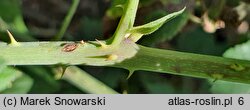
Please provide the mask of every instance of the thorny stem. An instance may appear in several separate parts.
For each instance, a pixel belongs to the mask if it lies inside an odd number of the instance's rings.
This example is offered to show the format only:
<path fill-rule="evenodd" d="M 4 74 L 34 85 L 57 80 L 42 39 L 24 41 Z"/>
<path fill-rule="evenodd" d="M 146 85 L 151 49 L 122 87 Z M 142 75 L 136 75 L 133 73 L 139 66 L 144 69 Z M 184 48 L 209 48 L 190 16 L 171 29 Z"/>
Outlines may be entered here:
<path fill-rule="evenodd" d="M 77 65 L 81 64 L 97 66 L 111 66 L 128 69 L 129 70 L 143 70 L 152 71 L 175 74 L 178 75 L 189 76 L 203 78 L 210 78 L 223 80 L 250 84 L 250 62 L 248 61 L 239 60 L 217 57 L 212 56 L 178 52 L 174 51 L 156 49 L 139 46 L 129 40 L 124 38 L 128 29 L 132 27 L 133 25 L 137 7 L 139 0 L 128 0 L 123 16 L 113 37 L 113 42 L 112 40 L 111 46 L 117 47 L 119 49 L 109 48 L 103 48 L 97 47 L 98 43 L 94 42 L 90 42 L 83 45 L 73 42 L 30 42 L 20 43 L 20 46 L 16 46 L 8 45 L 5 43 L 0 43 L 0 56 L 6 61 L 7 65 L 45 65 L 62 64 Z M 112 60 L 108 60 L 110 56 L 114 56 L 110 58 Z"/>
<path fill-rule="evenodd" d="M 21 46 L 17 47 L 8 46 L 4 46 L 0 43 L 1 50 L 0 57 L 4 58 L 8 66 L 9 65 L 50 65 L 64 63 L 62 64 L 68 63 L 71 65 L 77 65 L 85 63 L 85 65 L 104 66 L 109 66 L 128 69 L 129 70 L 142 70 L 160 72 L 165 73 L 169 73 L 177 75 L 188 76 L 200 78 L 215 79 L 250 84 L 250 61 L 239 60 L 213 56 L 188 53 L 157 49 L 139 46 L 139 50 L 136 48 L 130 48 L 131 42 L 126 45 L 122 46 L 124 48 L 117 49 L 126 53 L 121 53 L 117 52 L 118 57 L 125 55 L 134 50 L 135 50 L 136 56 L 130 56 L 129 59 L 122 59 L 122 61 L 114 60 L 108 60 L 108 56 L 104 56 L 110 52 L 113 53 L 113 50 L 100 50 L 100 48 L 95 49 L 88 43 L 85 48 L 80 46 L 72 52 L 62 52 L 61 49 L 65 47 L 59 47 L 62 42 L 44 43 L 31 43 L 21 43 Z M 94 56 L 99 55 L 101 56 Z"/>
<path fill-rule="evenodd" d="M 155 72 L 168 73 L 176 75 L 189 76 L 199 78 L 203 78 L 217 80 L 221 80 L 233 82 L 243 83 L 250 84 L 250 61 L 241 60 L 219 57 L 206 55 L 202 55 L 190 53 L 179 52 L 167 50 L 158 49 L 139 46 L 140 49 L 137 54 L 133 58 L 129 59 L 117 64 L 111 66 L 135 71 L 138 70 L 153 71 Z"/>

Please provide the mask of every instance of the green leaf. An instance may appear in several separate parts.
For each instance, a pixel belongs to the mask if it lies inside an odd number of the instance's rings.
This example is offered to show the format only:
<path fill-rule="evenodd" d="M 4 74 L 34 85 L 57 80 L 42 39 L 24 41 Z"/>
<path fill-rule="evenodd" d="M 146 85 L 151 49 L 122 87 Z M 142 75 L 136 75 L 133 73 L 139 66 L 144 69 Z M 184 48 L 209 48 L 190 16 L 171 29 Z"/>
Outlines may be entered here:
<path fill-rule="evenodd" d="M 142 34 L 140 35 L 146 35 L 150 34 L 154 32 L 162 26 L 163 24 L 179 15 L 184 12 L 185 8 L 183 8 L 183 9 L 177 12 L 172 13 L 165 16 L 159 19 L 143 25 L 134 27 L 129 30 L 129 31 L 127 32 L 132 34 L 131 37 L 133 39 L 137 39 L 133 41 L 137 41 L 139 38 L 137 37 L 142 37 L 138 35 Z M 135 36 L 133 36 L 133 34 L 138 34 Z"/>
<path fill-rule="evenodd" d="M 248 42 L 241 44 L 237 45 L 234 47 L 227 50 L 223 55 L 224 57 L 231 58 L 246 60 L 250 60 L 250 39 Z"/>
<path fill-rule="evenodd" d="M 9 88 L 3 91 L 2 93 L 11 94 L 21 94 L 28 93 L 31 88 L 33 84 L 33 80 L 28 76 L 23 74 L 22 76 L 14 81 L 11 88 Z"/>
<path fill-rule="evenodd" d="M 171 40 L 173 37 L 177 35 L 177 33 L 181 31 L 181 30 L 186 24 L 189 18 L 189 13 L 188 11 L 184 11 L 184 12 L 172 20 L 171 20 L 163 25 L 163 26 L 153 33 L 148 36 L 143 38 L 142 43 L 144 45 L 152 45 L 158 43 L 163 42 L 167 40 Z M 152 14 L 148 15 L 152 17 L 150 18 L 161 15 L 167 12 L 160 10 L 156 12 L 154 11 Z"/>
<path fill-rule="evenodd" d="M 14 81 L 20 77 L 22 76 L 22 72 L 19 71 L 15 69 L 8 67 L 9 68 L 4 68 L 0 73 L 0 92 L 1 92 L 6 89 L 11 87 L 12 86 Z"/>

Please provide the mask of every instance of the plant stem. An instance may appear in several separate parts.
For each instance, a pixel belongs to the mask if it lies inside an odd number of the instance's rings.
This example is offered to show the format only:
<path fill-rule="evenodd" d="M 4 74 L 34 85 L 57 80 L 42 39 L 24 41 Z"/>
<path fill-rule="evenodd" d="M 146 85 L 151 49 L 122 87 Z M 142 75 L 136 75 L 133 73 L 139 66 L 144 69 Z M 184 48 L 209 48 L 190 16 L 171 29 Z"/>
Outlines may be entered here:
<path fill-rule="evenodd" d="M 103 83 L 96 79 L 92 76 L 87 73 L 79 68 L 74 66 L 71 66 L 67 68 L 63 77 L 61 78 L 63 79 L 74 85 L 80 89 L 88 93 L 95 94 L 117 94 L 119 93 L 115 91 L 111 88 L 107 86 Z M 57 69 L 57 74 L 58 72 L 60 76 L 62 72 L 58 70 Z"/>
<path fill-rule="evenodd" d="M 178 52 L 174 51 L 157 49 L 140 46 L 140 49 L 137 54 L 133 58 L 126 60 L 119 64 L 113 65 L 113 67 L 126 68 L 124 69 L 135 70 L 141 70 L 159 72 L 164 73 L 168 73 L 176 75 L 196 77 L 197 78 L 202 78 L 218 80 L 223 80 L 233 82 L 245 83 L 250 84 L 250 61 L 240 60 L 213 56 L 203 55 L 188 53 Z"/>
<path fill-rule="evenodd" d="M 122 41 L 123 40 L 125 39 L 125 35 L 128 30 L 128 29 L 132 28 L 134 23 L 137 9 L 139 2 L 139 0 L 127 0 L 126 6 L 122 9 L 124 9 L 123 15 L 114 34 L 112 38 L 113 38 L 113 40 L 111 44 L 111 45 L 115 47 L 119 45 Z"/>
<path fill-rule="evenodd" d="M 125 59 L 130 58 L 136 54 L 137 50 L 137 45 L 131 41 L 132 42 L 126 41 L 125 41 L 119 45 L 117 49 L 109 48 L 104 48 L 98 47 L 98 43 L 96 42 L 87 43 L 87 42 L 82 44 L 79 42 L 19 42 L 20 45 L 18 46 L 7 45 L 6 43 L 0 43 L 0 47 L 1 49 L 0 53 L 0 57 L 4 59 L 6 61 L 7 65 L 53 65 L 57 64 L 76 65 L 82 64 L 89 65 L 102 66 L 107 65 L 111 65 L 115 63 L 123 61 Z M 115 59 L 109 59 L 110 54 L 111 55 L 119 55 L 119 58 Z"/>
<path fill-rule="evenodd" d="M 64 34 L 66 31 L 73 17 L 73 15 L 74 15 L 79 4 L 80 0 L 73 0 L 73 2 L 69 10 L 69 11 L 63 21 L 63 23 L 60 29 L 60 30 L 56 36 L 53 36 L 55 37 L 51 40 L 58 41 L 56 40 L 61 40 L 63 38 Z"/>
<path fill-rule="evenodd" d="M 72 52 L 63 52 L 60 50 L 64 47 L 60 47 L 60 45 L 66 42 L 52 42 L 48 43 L 38 42 L 29 42 L 27 43 L 21 43 L 21 46 L 17 47 L 12 47 L 8 45 L 4 45 L 0 43 L 1 52 L 0 50 L 0 56 L 6 61 L 7 65 L 46 65 L 61 64 L 77 65 L 81 64 L 99 66 L 110 66 L 128 69 L 129 70 L 142 70 L 159 72 L 185 76 L 190 76 L 200 78 L 209 78 L 235 82 L 246 83 L 250 84 L 250 61 L 239 60 L 220 57 L 179 52 L 167 50 L 156 49 L 140 46 L 139 50 L 135 56 L 131 55 L 131 56 L 118 62 L 114 61 L 109 61 L 101 55 L 113 54 L 114 50 L 96 48 L 94 45 L 88 44 L 84 46 L 80 46 Z M 119 57 L 127 54 L 134 50 L 129 48 L 133 46 L 128 43 L 130 45 L 125 45 L 121 46 L 118 50 L 122 52 Z M 95 56 L 101 56 L 99 57 L 93 57 Z"/>

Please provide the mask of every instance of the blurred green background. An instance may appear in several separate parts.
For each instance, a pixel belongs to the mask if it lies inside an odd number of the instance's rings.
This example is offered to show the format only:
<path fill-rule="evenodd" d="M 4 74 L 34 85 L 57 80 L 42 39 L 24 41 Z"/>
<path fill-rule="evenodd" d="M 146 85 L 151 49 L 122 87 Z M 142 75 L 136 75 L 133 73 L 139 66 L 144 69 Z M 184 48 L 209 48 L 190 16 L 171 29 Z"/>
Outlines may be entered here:
<path fill-rule="evenodd" d="M 135 25 L 143 24 L 161 17 L 167 14 L 182 9 L 185 5 L 188 9 L 182 14 L 164 25 L 154 33 L 146 36 L 137 43 L 139 44 L 150 47 L 194 53 L 235 58 L 246 60 L 250 60 L 250 34 L 249 30 L 250 16 L 250 9 L 249 0 L 140 0 L 139 8 L 137 14 Z M 250 85 L 226 82 L 222 81 L 213 81 L 188 77 L 142 71 L 136 71 L 129 80 L 125 80 L 129 72 L 126 70 L 115 68 L 105 67 L 77 66 L 96 78 L 109 87 L 120 93 L 144 93 L 148 94 L 169 93 L 250 93 Z M 64 18 L 72 3 L 72 0 L 0 0 L 0 41 L 9 42 L 6 32 L 7 29 L 11 31 L 18 41 L 26 42 L 31 41 L 47 41 L 52 39 L 56 35 L 59 30 Z M 80 0 L 77 10 L 62 40 L 67 41 L 71 41 L 103 39 L 108 39 L 114 32 L 118 23 L 123 9 L 115 7 L 126 0 Z M 84 89 L 69 81 L 56 79 L 52 66 L 12 66 L 2 72 L 0 64 L 0 93 L 80 93 L 94 93 L 87 90 L 98 87 L 94 85 Z"/>

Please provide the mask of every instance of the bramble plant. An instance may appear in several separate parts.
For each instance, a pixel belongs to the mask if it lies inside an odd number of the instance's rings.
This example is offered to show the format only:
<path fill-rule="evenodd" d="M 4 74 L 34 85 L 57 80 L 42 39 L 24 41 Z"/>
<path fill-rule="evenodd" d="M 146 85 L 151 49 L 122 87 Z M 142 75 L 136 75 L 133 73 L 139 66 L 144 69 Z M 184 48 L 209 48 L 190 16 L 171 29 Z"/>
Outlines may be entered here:
<path fill-rule="evenodd" d="M 123 8 L 123 14 L 116 30 L 112 37 L 110 39 L 103 41 L 98 40 L 94 41 L 59 41 L 37 42 L 17 42 L 9 31 L 8 32 L 11 42 L 9 43 L 0 42 L 0 57 L 4 63 L 0 62 L 0 71 L 2 71 L 5 67 L 1 65 L 9 65 L 7 66 L 16 65 L 68 65 L 66 66 L 75 65 L 104 66 L 123 68 L 130 71 L 129 78 L 134 71 L 141 70 L 152 71 L 164 73 L 169 73 L 178 75 L 209 79 L 243 83 L 250 84 L 250 62 L 246 61 L 212 56 L 187 53 L 151 48 L 138 45 L 136 42 L 145 35 L 151 34 L 160 28 L 164 24 L 184 12 L 185 8 L 177 12 L 172 13 L 156 20 L 140 26 L 134 26 L 136 13 L 139 0 L 127 0 L 126 4 L 117 8 Z M 79 0 L 75 0 L 69 15 L 63 28 L 53 40 L 60 40 L 63 35 L 76 8 Z M 75 78 L 69 74 L 71 73 L 66 71 L 64 78 L 70 82 L 74 83 L 81 88 L 81 80 Z M 93 83 L 101 85 L 98 87 L 103 87 L 103 91 L 95 92 L 99 90 L 89 90 L 90 93 L 116 93 L 115 91 L 111 90 L 99 83 Z M 84 77 L 82 80 L 86 80 L 88 76 L 77 75 L 74 77 Z M 77 69 L 77 67 L 72 67 L 68 70 Z M 9 79 L 12 80 L 17 79 L 14 77 Z M 90 82 L 91 78 L 87 81 Z"/>

